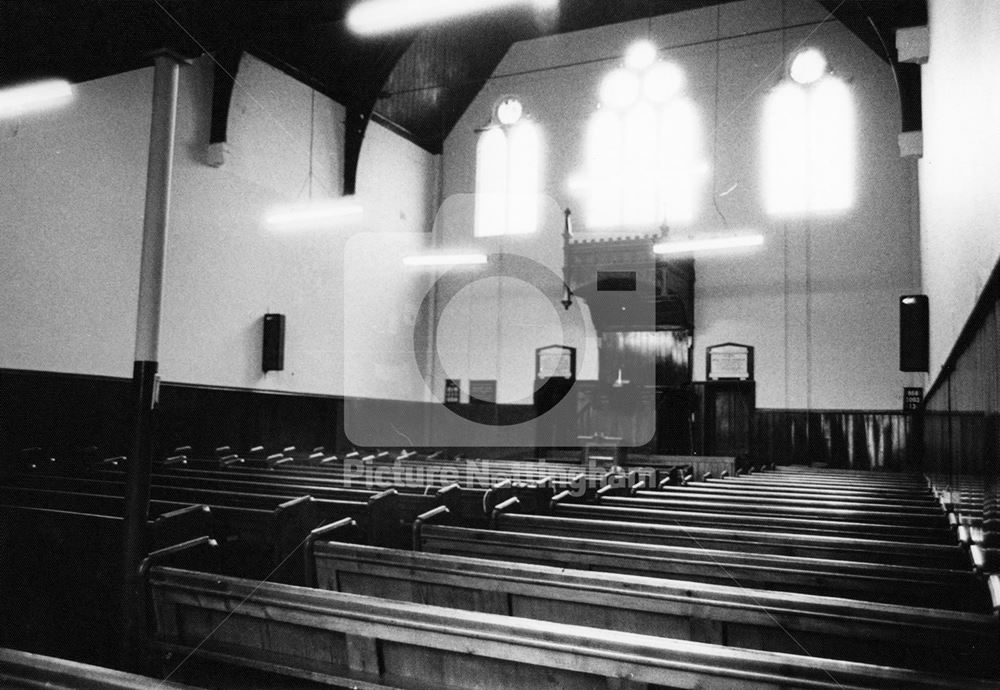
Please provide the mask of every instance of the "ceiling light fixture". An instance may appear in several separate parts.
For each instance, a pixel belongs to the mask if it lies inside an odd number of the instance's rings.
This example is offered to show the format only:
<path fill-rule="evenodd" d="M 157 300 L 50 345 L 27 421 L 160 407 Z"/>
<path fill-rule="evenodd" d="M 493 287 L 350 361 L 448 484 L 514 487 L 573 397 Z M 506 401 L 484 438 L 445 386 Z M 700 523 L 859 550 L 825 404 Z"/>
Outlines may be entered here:
<path fill-rule="evenodd" d="M 419 28 L 434 23 L 516 6 L 525 6 L 538 11 L 550 10 L 558 5 L 558 0 L 363 0 L 352 7 L 347 15 L 347 25 L 353 32 L 363 35 L 373 35 Z"/>
<path fill-rule="evenodd" d="M 697 239 L 665 240 L 654 245 L 654 252 L 658 254 L 677 254 L 762 246 L 765 238 L 760 233 L 750 235 L 740 235 Z"/>
<path fill-rule="evenodd" d="M 796 82 L 804 85 L 816 82 L 827 73 L 827 61 L 822 52 L 815 48 L 807 48 L 797 53 L 792 59 L 789 69 L 789 76 Z"/>
<path fill-rule="evenodd" d="M 69 102 L 73 96 L 73 89 L 70 83 L 64 80 L 47 80 L 19 86 L 0 89 L 0 118 L 7 117 L 15 117 L 30 112 L 53 108 Z"/>
<path fill-rule="evenodd" d="M 515 124 L 520 120 L 523 114 L 523 106 L 520 101 L 516 97 L 510 96 L 502 99 L 495 108 L 495 115 L 497 120 L 501 125 L 508 126 Z"/>

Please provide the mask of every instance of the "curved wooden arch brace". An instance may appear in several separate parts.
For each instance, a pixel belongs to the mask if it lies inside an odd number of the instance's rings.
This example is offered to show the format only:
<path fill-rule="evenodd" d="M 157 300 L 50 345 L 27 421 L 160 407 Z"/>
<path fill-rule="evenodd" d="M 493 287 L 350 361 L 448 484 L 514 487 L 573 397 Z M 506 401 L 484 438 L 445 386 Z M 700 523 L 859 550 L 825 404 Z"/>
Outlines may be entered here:
<path fill-rule="evenodd" d="M 356 188 L 358 167 L 362 145 L 374 105 L 374 100 L 370 105 L 360 106 L 352 104 L 347 106 L 345 117 L 345 130 L 343 168 L 343 192 L 345 196 L 355 194 Z"/>
<path fill-rule="evenodd" d="M 244 51 L 243 46 L 229 46 L 219 51 L 215 58 L 209 142 L 208 147 L 208 163 L 216 168 L 224 164 L 228 151 L 227 141 L 229 112 L 231 107 L 233 93 L 240 64 Z"/>
<path fill-rule="evenodd" d="M 368 126 L 373 116 L 375 107 L 386 83 L 397 64 L 413 43 L 415 35 L 408 35 L 391 41 L 381 48 L 364 79 L 365 88 L 346 104 L 344 142 L 343 175 L 343 195 L 353 195 L 356 191 L 358 166 L 363 142 Z"/>

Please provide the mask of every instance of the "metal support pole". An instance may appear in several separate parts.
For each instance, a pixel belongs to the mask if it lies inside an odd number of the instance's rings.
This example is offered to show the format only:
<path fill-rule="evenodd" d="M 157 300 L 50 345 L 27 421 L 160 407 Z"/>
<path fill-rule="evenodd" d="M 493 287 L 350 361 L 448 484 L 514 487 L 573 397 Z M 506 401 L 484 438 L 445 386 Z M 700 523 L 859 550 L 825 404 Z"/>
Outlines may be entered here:
<path fill-rule="evenodd" d="M 122 614 L 122 663 L 127 668 L 139 668 L 145 632 L 145 598 L 140 566 L 148 550 L 146 526 L 148 515 L 153 444 L 152 438 L 157 392 L 158 350 L 165 250 L 169 211 L 171 173 L 174 144 L 180 58 L 166 51 L 155 54 L 154 80 L 137 318 L 137 327 L 132 397 L 133 429 L 131 452 L 126 471 Z"/>
<path fill-rule="evenodd" d="M 562 234 L 563 240 L 563 282 L 561 303 L 565 310 L 568 310 L 572 304 L 573 293 L 570 284 L 571 280 L 570 245 L 573 235 L 571 216 L 571 212 L 569 208 L 564 209 L 564 229 Z"/>

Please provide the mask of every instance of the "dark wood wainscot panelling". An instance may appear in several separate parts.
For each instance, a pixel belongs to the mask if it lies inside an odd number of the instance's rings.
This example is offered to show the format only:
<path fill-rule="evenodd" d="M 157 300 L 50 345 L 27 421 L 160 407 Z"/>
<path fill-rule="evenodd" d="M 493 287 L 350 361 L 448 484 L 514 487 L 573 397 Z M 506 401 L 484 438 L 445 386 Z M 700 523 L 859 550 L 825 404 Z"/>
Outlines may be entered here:
<path fill-rule="evenodd" d="M 351 402 L 339 396 L 310 395 L 164 382 L 160 391 L 160 404 L 156 415 L 158 455 L 165 455 L 178 446 L 191 446 L 195 454 L 210 454 L 217 446 L 226 445 L 241 453 L 259 444 L 272 453 L 291 445 L 306 451 L 321 445 L 329 454 L 354 449 L 344 430 L 344 410 Z M 79 454 L 82 448 L 95 447 L 94 453 L 102 457 L 128 454 L 132 427 L 130 416 L 131 379 L 48 372 L 0 370 L 0 457 L 10 457 L 25 448 L 40 447 L 56 455 Z M 487 424 L 511 424 L 529 416 L 531 405 L 462 405 L 466 417 Z M 416 420 L 423 417 L 429 402 L 392 402 Z M 452 449 L 469 454 L 498 455 L 485 449 Z M 507 453 L 530 454 L 530 449 L 507 449 Z"/>
<path fill-rule="evenodd" d="M 129 422 L 129 399 L 131 384 L 130 379 L 20 370 L 2 369 L 0 373 L 0 453 L 15 453 L 24 448 L 39 446 L 60 451 L 92 446 L 105 450 L 110 454 L 119 454 L 125 451 Z"/>
<path fill-rule="evenodd" d="M 864 470 L 873 469 L 899 470 L 914 469 L 917 458 L 910 441 L 913 419 L 910 414 L 902 412 L 846 410 L 803 410 L 759 409 L 754 416 L 752 427 L 752 451 L 758 459 L 772 459 L 777 462 L 800 464 L 824 463 L 829 466 Z"/>
<path fill-rule="evenodd" d="M 937 475 L 953 489 L 958 489 L 959 500 L 974 500 L 973 510 L 983 509 L 985 515 L 995 514 L 1000 502 L 1000 263 L 998 263 L 937 378 L 926 396 L 924 412 L 924 462 L 926 470 Z M 988 519 L 983 522 L 989 543 L 1000 544 L 1000 528 L 996 519 Z"/>

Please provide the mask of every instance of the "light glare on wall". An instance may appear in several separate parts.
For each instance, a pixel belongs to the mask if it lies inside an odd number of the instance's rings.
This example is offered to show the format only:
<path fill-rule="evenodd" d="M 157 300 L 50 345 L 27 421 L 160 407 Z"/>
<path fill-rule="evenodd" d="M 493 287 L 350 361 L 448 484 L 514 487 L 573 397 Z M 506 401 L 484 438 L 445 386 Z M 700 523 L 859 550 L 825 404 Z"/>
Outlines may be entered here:
<path fill-rule="evenodd" d="M 584 215 L 588 229 L 656 227 L 666 223 L 672 226 L 686 225 L 694 219 L 700 207 L 700 196 L 708 169 L 701 150 L 700 118 L 697 109 L 683 92 L 686 81 L 684 73 L 677 64 L 657 61 L 652 43 L 642 42 L 629 49 L 639 51 L 639 58 L 630 52 L 625 61 L 631 66 L 646 64 L 645 68 L 618 67 L 607 73 L 599 83 L 598 96 L 602 106 L 591 117 L 586 130 L 583 170 L 572 177 L 572 192 L 583 197 Z"/>
<path fill-rule="evenodd" d="M 474 231 L 475 237 L 523 234 L 529 234 L 537 231 L 539 220 L 542 139 L 540 129 L 532 122 L 522 118 L 510 127 L 494 127 L 481 133 L 477 148 Z"/>
<path fill-rule="evenodd" d="M 627 50 L 624 57 L 625 64 L 628 68 L 639 71 L 647 68 L 655 61 L 658 53 L 656 48 L 649 40 L 641 40 L 631 45 Z"/>
<path fill-rule="evenodd" d="M 634 103 L 640 93 L 640 81 L 638 76 L 633 72 L 622 67 L 611 72 L 603 79 L 599 88 L 599 97 L 602 103 L 612 108 L 625 108 Z"/>
<path fill-rule="evenodd" d="M 373 35 L 417 28 L 438 22 L 516 6 L 525 6 L 540 11 L 550 10 L 558 5 L 558 0 L 365 0 L 352 6 L 347 16 L 347 25 L 353 32 L 364 35 Z"/>
<path fill-rule="evenodd" d="M 670 239 L 654 244 L 654 252 L 658 254 L 677 254 L 713 251 L 762 246 L 765 238 L 760 234 L 739 235 L 707 238 L 676 240 Z"/>
<path fill-rule="evenodd" d="M 365 213 L 362 205 L 353 195 L 341 198 L 314 200 L 299 204 L 279 206 L 272 209 L 265 217 L 265 222 L 270 229 L 278 231 L 289 231 L 311 229 L 331 229 L 360 221 Z"/>
<path fill-rule="evenodd" d="M 26 113 L 58 107 L 69 102 L 73 96 L 73 89 L 69 82 L 62 80 L 46 80 L 20 86 L 0 89 L 0 118 L 19 116 Z"/>
<path fill-rule="evenodd" d="M 849 209 L 854 205 L 855 153 L 855 111 L 853 98 L 846 83 L 834 77 L 828 77 L 806 87 L 791 81 L 785 81 L 770 94 L 765 105 L 763 124 L 763 185 L 766 209 L 771 215 L 788 216 L 841 212 Z"/>
<path fill-rule="evenodd" d="M 675 64 L 663 62 L 653 66 L 643 75 L 643 95 L 654 103 L 663 103 L 678 94 L 684 86 L 685 81 L 683 72 Z"/>

